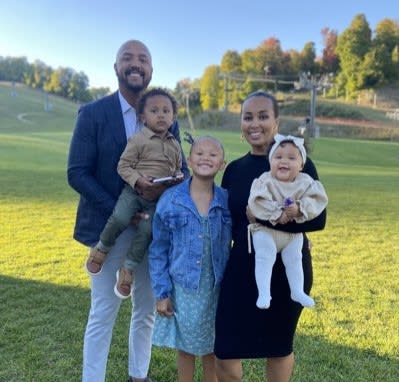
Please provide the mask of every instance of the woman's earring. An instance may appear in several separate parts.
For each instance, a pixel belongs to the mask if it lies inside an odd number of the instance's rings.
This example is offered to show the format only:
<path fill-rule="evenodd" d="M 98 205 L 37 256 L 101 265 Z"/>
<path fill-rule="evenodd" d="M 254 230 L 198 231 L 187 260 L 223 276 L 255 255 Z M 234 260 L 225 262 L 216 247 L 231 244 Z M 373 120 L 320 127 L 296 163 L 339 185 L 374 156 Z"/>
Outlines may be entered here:
<path fill-rule="evenodd" d="M 244 140 L 244 136 L 242 132 L 241 133 L 240 139 L 243 141 Z"/>

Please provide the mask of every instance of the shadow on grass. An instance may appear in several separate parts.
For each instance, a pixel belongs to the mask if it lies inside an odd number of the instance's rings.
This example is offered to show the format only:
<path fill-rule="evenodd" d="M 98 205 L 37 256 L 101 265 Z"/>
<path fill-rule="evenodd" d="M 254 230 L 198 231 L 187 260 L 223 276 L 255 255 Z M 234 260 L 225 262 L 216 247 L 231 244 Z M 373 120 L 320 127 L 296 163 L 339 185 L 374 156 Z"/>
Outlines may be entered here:
<path fill-rule="evenodd" d="M 89 289 L 77 287 L 58 286 L 53 284 L 0 276 L 0 381 L 14 382 L 19 381 L 41 382 L 60 381 L 79 381 L 81 377 L 82 350 L 83 336 L 89 305 Z M 381 357 L 374 352 L 329 343 L 319 337 L 298 335 L 296 339 L 296 366 L 292 382 L 397 382 L 399 378 L 399 358 Z M 131 305 L 128 301 L 123 303 L 114 331 L 114 336 L 108 364 L 107 382 L 125 382 L 127 374 L 127 340 Z M 175 356 L 172 350 L 154 348 L 150 374 L 156 382 L 177 382 Z M 244 382 L 263 382 L 263 362 L 259 360 L 244 361 Z M 201 381 L 201 375 L 198 371 L 196 381 Z"/>
<path fill-rule="evenodd" d="M 83 337 L 90 303 L 90 290 L 83 288 L 62 286 L 34 281 L 0 276 L 0 381 L 14 382 L 81 381 L 81 373 Z M 125 381 L 127 377 L 127 350 L 128 328 L 130 313 L 130 301 L 122 304 L 115 328 L 113 342 L 110 353 L 110 365 L 107 376 L 107 381 Z"/>

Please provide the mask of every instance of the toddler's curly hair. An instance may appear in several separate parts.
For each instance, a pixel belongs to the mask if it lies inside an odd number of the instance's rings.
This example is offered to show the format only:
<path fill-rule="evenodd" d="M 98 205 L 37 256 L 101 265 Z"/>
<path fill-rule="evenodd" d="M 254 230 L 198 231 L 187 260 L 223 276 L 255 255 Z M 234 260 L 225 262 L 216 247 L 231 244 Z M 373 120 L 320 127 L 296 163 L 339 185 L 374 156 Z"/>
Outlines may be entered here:
<path fill-rule="evenodd" d="M 170 100 L 172 104 L 173 114 L 177 115 L 178 106 L 177 103 L 176 99 L 174 97 L 167 89 L 159 87 L 156 87 L 151 89 L 147 91 L 139 98 L 137 108 L 138 115 L 143 114 L 146 103 L 149 98 L 157 96 L 164 96 L 170 99 Z"/>

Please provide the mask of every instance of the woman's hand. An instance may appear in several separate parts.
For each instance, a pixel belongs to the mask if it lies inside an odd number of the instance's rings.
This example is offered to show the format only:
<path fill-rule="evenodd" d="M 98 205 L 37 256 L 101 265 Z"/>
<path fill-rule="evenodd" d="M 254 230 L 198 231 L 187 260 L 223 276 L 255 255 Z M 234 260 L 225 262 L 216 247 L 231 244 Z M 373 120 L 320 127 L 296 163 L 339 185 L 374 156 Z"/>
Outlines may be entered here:
<path fill-rule="evenodd" d="M 289 218 L 285 212 L 284 210 L 277 221 L 278 224 L 284 224 L 288 223 L 291 219 Z"/>
<path fill-rule="evenodd" d="M 170 298 L 166 298 L 166 299 L 156 301 L 156 310 L 158 314 L 162 317 L 171 317 L 174 313 L 173 307 Z"/>
<path fill-rule="evenodd" d="M 254 215 L 252 213 L 249 207 L 250 206 L 247 206 L 246 211 L 246 215 L 248 220 L 250 224 L 256 223 L 256 219 Z"/>

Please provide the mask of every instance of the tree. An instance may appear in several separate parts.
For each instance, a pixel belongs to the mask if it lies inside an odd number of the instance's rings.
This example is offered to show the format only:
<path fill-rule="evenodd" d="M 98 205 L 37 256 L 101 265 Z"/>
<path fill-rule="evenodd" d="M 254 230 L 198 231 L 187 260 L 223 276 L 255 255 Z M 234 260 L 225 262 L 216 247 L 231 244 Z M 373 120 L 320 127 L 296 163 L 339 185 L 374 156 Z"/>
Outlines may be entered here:
<path fill-rule="evenodd" d="M 360 88 L 370 88 L 380 84 L 384 82 L 384 68 L 382 63 L 379 57 L 385 56 L 385 51 L 384 47 L 380 46 L 375 46 L 365 55 L 363 60 L 359 68 L 359 76 L 358 74 Z"/>
<path fill-rule="evenodd" d="M 240 54 L 236 51 L 232 50 L 228 50 L 223 56 L 220 66 L 224 81 L 223 85 L 224 89 L 223 94 L 223 99 L 222 101 L 226 109 L 230 103 L 235 103 L 239 102 L 240 98 L 239 90 L 240 86 L 238 82 L 234 80 L 234 76 L 241 75 L 242 71 L 241 69 L 242 61 Z"/>
<path fill-rule="evenodd" d="M 91 95 L 88 89 L 89 85 L 89 80 L 86 74 L 82 71 L 78 73 L 73 72 L 71 77 L 69 81 L 67 93 L 68 94 L 68 98 L 74 101 L 87 102 L 91 99 Z"/>
<path fill-rule="evenodd" d="M 1 56 L 0 61 L 0 80 L 3 80 L 17 82 L 24 82 L 25 77 L 26 73 L 28 76 L 31 72 L 31 67 L 28 62 L 26 57 L 8 57 L 2 58 Z"/>
<path fill-rule="evenodd" d="M 243 78 L 248 78 L 246 77 L 257 75 L 257 58 L 256 51 L 252 49 L 245 49 L 241 54 L 241 70 Z M 243 80 L 245 82 L 239 83 L 238 92 L 240 99 L 245 98 L 246 95 L 258 89 L 260 85 L 254 82 L 250 81 Z"/>
<path fill-rule="evenodd" d="M 317 66 L 315 61 L 316 57 L 316 53 L 315 44 L 312 42 L 307 42 L 304 46 L 300 56 L 301 56 L 301 72 L 312 73 L 310 74 L 315 74 Z"/>
<path fill-rule="evenodd" d="M 393 64 L 397 67 L 395 68 L 399 68 L 399 46 L 397 46 L 393 49 L 392 54 L 392 60 Z"/>
<path fill-rule="evenodd" d="M 222 72 L 227 73 L 241 73 L 241 68 L 242 60 L 240 55 L 237 51 L 233 50 L 228 50 L 223 56 L 221 62 L 220 68 Z"/>
<path fill-rule="evenodd" d="M 92 100 L 93 96 L 89 89 L 89 80 L 86 74 L 82 71 L 78 73 L 73 69 L 60 67 L 54 70 L 43 62 L 39 60 L 35 60 L 33 64 L 29 64 L 26 57 L 0 57 L 0 80 L 24 83 L 34 89 L 39 89 L 74 100 L 74 101 L 85 102 Z M 101 91 L 104 94 L 108 93 L 110 89 L 106 88 Z"/>
<path fill-rule="evenodd" d="M 338 37 L 337 31 L 327 28 L 323 28 L 321 32 L 323 39 L 323 43 L 324 47 L 322 52 L 321 65 L 321 73 L 337 73 L 339 69 L 339 58 L 336 52 L 337 41 Z"/>
<path fill-rule="evenodd" d="M 379 22 L 376 27 L 374 40 L 375 44 L 382 44 L 386 47 L 389 52 L 392 52 L 395 47 L 399 45 L 399 22 L 392 19 L 386 18 Z"/>
<path fill-rule="evenodd" d="M 219 100 L 222 93 L 220 83 L 220 67 L 216 65 L 211 65 L 206 68 L 202 77 L 201 78 L 200 93 L 201 101 L 201 105 L 203 110 L 214 110 L 219 108 Z"/>
<path fill-rule="evenodd" d="M 266 67 L 269 75 L 274 75 L 281 74 L 285 72 L 284 64 L 283 53 L 280 42 L 277 38 L 272 37 L 265 40 L 256 48 L 255 52 L 257 60 L 256 61 L 256 70 L 257 74 L 261 75 L 265 74 Z"/>
<path fill-rule="evenodd" d="M 51 74 L 50 81 L 44 85 L 44 90 L 50 93 L 54 93 L 55 94 L 66 98 L 70 98 L 71 94 L 74 94 L 69 91 L 70 84 L 75 73 L 74 69 L 68 68 L 59 67 Z"/>
<path fill-rule="evenodd" d="M 340 35 L 338 37 L 336 50 L 340 60 L 341 72 L 338 77 L 338 81 L 346 90 L 349 96 L 353 97 L 357 90 L 361 89 L 363 83 L 364 73 L 362 74 L 359 70 L 366 55 L 370 50 L 371 46 L 371 30 L 367 21 L 363 14 L 358 14 L 353 19 L 349 27 Z"/>
<path fill-rule="evenodd" d="M 384 19 L 376 25 L 375 36 L 373 42 L 373 47 L 375 51 L 377 64 L 381 68 L 382 74 L 382 82 L 390 82 L 399 78 L 399 68 L 395 60 L 395 56 L 394 51 L 398 49 L 399 45 L 399 23 L 391 19 Z"/>
<path fill-rule="evenodd" d="M 289 74 L 291 74 L 298 75 L 302 70 L 301 65 L 302 67 L 302 58 L 301 53 L 296 50 L 292 49 L 285 53 L 289 57 L 288 61 L 289 69 Z"/>
<path fill-rule="evenodd" d="M 39 60 L 35 60 L 33 64 L 32 65 L 32 75 L 29 82 L 30 83 L 26 83 L 33 88 L 39 89 L 43 89 L 45 83 L 49 82 L 53 71 L 52 68 L 47 65 L 43 62 Z"/>
<path fill-rule="evenodd" d="M 101 87 L 95 88 L 97 87 L 93 87 L 89 89 L 90 94 L 92 99 L 96 100 L 105 96 L 108 94 L 110 94 L 111 91 L 109 87 Z"/>

